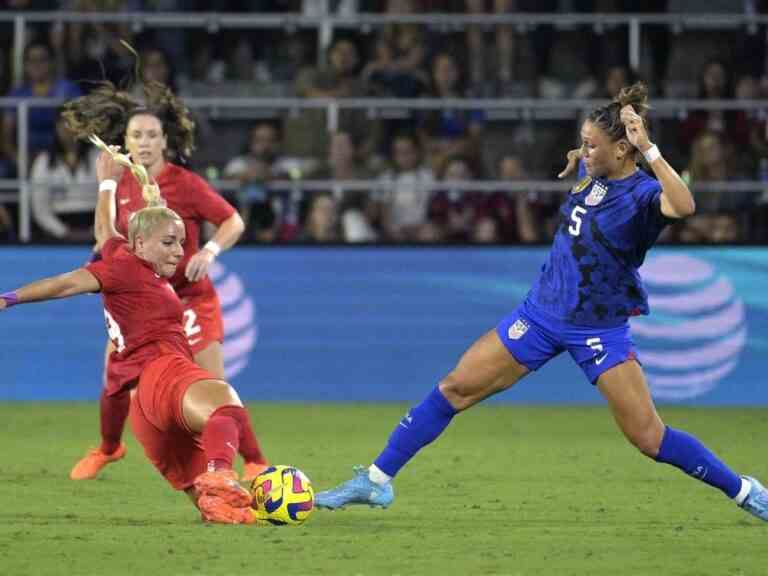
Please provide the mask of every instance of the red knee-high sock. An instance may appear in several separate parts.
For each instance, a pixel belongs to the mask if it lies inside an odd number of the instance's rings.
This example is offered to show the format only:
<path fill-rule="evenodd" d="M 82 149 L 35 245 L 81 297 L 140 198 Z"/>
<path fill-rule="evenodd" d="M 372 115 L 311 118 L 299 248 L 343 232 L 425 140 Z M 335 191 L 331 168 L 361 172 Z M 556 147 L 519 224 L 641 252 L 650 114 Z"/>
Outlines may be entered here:
<path fill-rule="evenodd" d="M 114 395 L 107 395 L 105 389 L 102 389 L 102 393 L 100 399 L 100 419 L 101 439 L 100 452 L 107 454 L 112 454 L 119 448 L 126 419 L 129 413 L 130 405 L 130 394 L 127 390 Z"/>
<path fill-rule="evenodd" d="M 201 439 L 209 470 L 232 469 L 233 460 L 238 451 L 240 445 L 243 427 L 243 423 L 247 421 L 247 412 L 240 406 L 227 405 L 221 407 L 214 411 L 203 428 Z"/>
<path fill-rule="evenodd" d="M 241 440 L 239 451 L 245 461 L 260 464 L 266 464 L 267 461 L 262 451 L 259 443 L 252 429 L 250 417 L 246 409 L 245 411 L 245 417 L 242 428 Z"/>

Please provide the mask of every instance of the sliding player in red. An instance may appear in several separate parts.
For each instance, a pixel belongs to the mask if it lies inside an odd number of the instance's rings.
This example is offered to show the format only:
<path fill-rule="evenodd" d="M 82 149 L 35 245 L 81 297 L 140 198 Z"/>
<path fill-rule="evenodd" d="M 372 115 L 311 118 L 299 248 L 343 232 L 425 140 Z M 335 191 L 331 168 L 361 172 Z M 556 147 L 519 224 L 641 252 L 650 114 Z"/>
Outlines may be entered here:
<path fill-rule="evenodd" d="M 196 504 L 205 520 L 218 523 L 249 524 L 258 522 L 251 508 L 251 496 L 237 481 L 232 462 L 250 425 L 249 416 L 234 389 L 221 378 L 196 364 L 183 327 L 184 305 L 169 281 L 184 260 L 186 234 L 183 220 L 169 208 L 158 206 L 159 190 L 152 186 L 144 186 L 150 206 L 134 213 L 128 224 L 126 240 L 115 235 L 102 245 L 102 259 L 73 272 L 41 280 L 0 296 L 0 310 L 15 305 L 97 292 L 102 292 L 109 337 L 114 349 L 108 361 L 107 394 L 129 399 L 132 429 L 148 458 L 175 489 L 185 491 Z"/>

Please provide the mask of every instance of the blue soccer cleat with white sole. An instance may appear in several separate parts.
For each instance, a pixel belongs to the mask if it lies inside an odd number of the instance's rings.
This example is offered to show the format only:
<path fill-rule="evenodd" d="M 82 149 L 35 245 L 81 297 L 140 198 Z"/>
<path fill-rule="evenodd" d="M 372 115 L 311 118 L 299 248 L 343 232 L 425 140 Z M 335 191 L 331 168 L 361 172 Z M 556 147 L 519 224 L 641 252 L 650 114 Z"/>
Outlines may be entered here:
<path fill-rule="evenodd" d="M 372 507 L 388 508 L 394 500 L 394 493 L 391 483 L 381 485 L 369 480 L 368 469 L 358 465 L 354 469 L 355 476 L 351 479 L 330 490 L 320 492 L 315 495 L 315 507 L 333 510 L 340 509 L 352 504 L 368 505 Z"/>
<path fill-rule="evenodd" d="M 765 521 L 768 521 L 768 491 L 762 484 L 752 477 L 744 476 L 751 484 L 751 488 L 747 497 L 741 505 L 741 507 L 753 515 Z"/>

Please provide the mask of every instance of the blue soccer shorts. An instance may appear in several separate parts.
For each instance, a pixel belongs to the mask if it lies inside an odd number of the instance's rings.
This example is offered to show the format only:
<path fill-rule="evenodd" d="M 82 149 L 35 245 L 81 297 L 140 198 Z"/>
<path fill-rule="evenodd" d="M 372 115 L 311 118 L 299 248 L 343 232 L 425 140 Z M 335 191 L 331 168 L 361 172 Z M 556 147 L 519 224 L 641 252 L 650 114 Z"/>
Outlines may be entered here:
<path fill-rule="evenodd" d="M 496 332 L 501 341 L 516 360 L 533 372 L 566 349 L 594 386 L 601 374 L 609 369 L 630 359 L 637 359 L 637 352 L 631 335 L 628 321 L 616 327 L 601 328 L 572 325 L 537 312 L 532 306 L 523 303 L 497 325 Z"/>

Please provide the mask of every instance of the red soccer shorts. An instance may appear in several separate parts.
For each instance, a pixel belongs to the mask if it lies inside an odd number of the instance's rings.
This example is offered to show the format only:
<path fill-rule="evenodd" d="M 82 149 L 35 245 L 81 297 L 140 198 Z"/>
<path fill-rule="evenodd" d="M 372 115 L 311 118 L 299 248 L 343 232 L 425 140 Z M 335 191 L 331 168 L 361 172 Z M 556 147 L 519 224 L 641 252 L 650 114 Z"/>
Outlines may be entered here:
<path fill-rule="evenodd" d="M 193 356 L 209 346 L 212 342 L 223 342 L 224 331 L 220 302 L 214 290 L 206 294 L 182 299 L 184 306 L 184 328 Z"/>
<path fill-rule="evenodd" d="M 155 359 L 143 371 L 131 402 L 130 419 L 134 435 L 144 448 L 146 456 L 176 490 L 185 490 L 192 486 L 195 478 L 206 470 L 207 463 L 199 435 L 189 430 L 184 420 L 182 403 L 185 392 L 193 382 L 217 378 L 180 354 L 168 354 Z"/>

